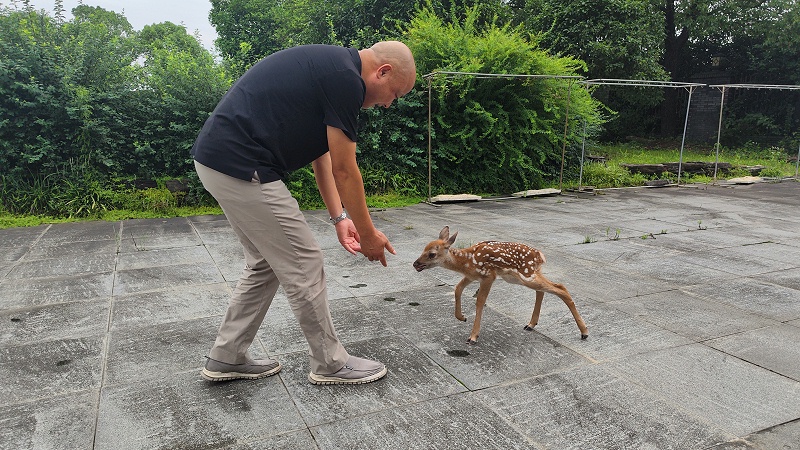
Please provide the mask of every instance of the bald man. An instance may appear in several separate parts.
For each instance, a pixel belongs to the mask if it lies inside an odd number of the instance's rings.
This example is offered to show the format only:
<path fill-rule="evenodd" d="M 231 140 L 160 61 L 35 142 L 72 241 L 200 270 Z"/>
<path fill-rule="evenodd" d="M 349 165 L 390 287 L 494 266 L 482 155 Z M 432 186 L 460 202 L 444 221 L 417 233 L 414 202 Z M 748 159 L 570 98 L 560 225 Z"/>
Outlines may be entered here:
<path fill-rule="evenodd" d="M 387 107 L 414 87 L 417 74 L 410 49 L 398 41 L 385 41 L 363 50 L 322 45 L 306 45 L 279 51 L 258 62 L 231 87 L 205 123 L 192 149 L 197 173 L 204 186 L 217 200 L 244 249 L 245 264 L 201 376 L 212 381 L 264 378 L 278 373 L 282 366 L 273 359 L 253 360 L 247 353 L 279 286 L 283 287 L 310 348 L 310 382 L 314 384 L 363 384 L 383 378 L 387 372 L 385 364 L 349 355 L 337 337 L 329 310 L 322 252 L 295 201 L 283 182 L 290 172 L 311 163 L 316 181 L 341 245 L 352 254 L 360 253 L 386 267 L 385 251 L 396 253 L 385 235 L 374 227 L 366 205 L 363 182 L 356 160 L 357 116 L 360 108 Z"/>

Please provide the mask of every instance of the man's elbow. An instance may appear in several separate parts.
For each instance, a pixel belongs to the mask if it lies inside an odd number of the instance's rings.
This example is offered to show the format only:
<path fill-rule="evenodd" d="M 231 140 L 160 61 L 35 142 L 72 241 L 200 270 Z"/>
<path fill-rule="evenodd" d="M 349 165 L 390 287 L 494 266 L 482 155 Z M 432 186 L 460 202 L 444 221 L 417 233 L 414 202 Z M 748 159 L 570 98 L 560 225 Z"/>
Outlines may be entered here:
<path fill-rule="evenodd" d="M 337 185 L 345 185 L 351 182 L 357 181 L 360 182 L 360 173 L 357 167 L 351 167 L 335 166 L 332 169 L 332 173 L 335 181 Z"/>

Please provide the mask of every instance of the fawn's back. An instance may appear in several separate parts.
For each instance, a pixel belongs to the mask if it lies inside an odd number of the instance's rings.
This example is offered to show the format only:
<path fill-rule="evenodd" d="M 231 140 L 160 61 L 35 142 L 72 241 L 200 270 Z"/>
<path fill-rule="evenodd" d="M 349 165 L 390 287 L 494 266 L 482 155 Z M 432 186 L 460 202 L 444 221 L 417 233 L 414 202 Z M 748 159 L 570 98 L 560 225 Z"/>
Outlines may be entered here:
<path fill-rule="evenodd" d="M 465 249 L 450 249 L 456 264 L 465 270 L 460 270 L 455 267 L 452 267 L 465 275 L 476 274 L 482 277 L 495 275 L 509 282 L 518 284 L 522 281 L 531 281 L 540 270 L 545 261 L 544 255 L 538 250 L 521 243 L 511 242 L 484 241 Z"/>

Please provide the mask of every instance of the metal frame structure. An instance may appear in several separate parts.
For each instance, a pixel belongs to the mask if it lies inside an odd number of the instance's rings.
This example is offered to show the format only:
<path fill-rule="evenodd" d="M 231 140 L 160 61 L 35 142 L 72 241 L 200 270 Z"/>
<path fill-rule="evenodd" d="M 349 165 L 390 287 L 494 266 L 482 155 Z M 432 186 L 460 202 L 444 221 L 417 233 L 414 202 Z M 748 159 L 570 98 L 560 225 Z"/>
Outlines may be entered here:
<path fill-rule="evenodd" d="M 756 89 L 781 90 L 800 90 L 800 85 L 782 85 L 760 84 L 721 84 L 719 85 L 709 85 L 709 87 L 716 88 L 721 92 L 720 109 L 718 128 L 718 134 L 716 144 L 716 151 L 714 171 L 714 175 L 713 180 L 716 181 L 719 158 L 720 141 L 725 94 L 726 89 L 733 88 Z M 798 178 L 798 173 L 800 170 L 800 143 L 798 149 L 798 159 L 796 163 L 796 169 L 795 178 Z"/>
<path fill-rule="evenodd" d="M 563 176 L 566 141 L 566 136 L 568 131 L 569 113 L 569 109 L 571 98 L 571 92 L 573 81 L 583 80 L 585 77 L 578 76 L 556 75 L 522 74 L 501 74 L 445 71 L 436 71 L 422 76 L 422 78 L 428 81 L 428 194 L 427 201 L 431 204 L 432 194 L 432 97 L 432 81 L 435 76 L 444 76 L 448 78 L 463 76 L 471 76 L 477 79 L 490 78 L 517 78 L 540 79 L 566 79 L 570 81 L 568 87 L 567 110 L 565 116 L 564 141 L 562 147 L 562 157 L 561 176 L 559 186 L 559 190 L 563 181 Z"/>
<path fill-rule="evenodd" d="M 707 85 L 700 83 L 674 82 L 665 81 L 647 80 L 613 79 L 588 79 L 580 82 L 588 87 L 595 85 L 630 86 L 637 87 L 676 88 L 683 88 L 687 90 L 689 95 L 687 105 L 682 137 L 679 160 L 677 184 L 680 184 L 683 154 L 685 143 L 690 108 L 693 91 L 698 88 Z M 581 160 L 581 167 L 579 179 L 579 192 L 582 187 L 582 180 L 586 134 L 584 125 L 584 131 Z"/>

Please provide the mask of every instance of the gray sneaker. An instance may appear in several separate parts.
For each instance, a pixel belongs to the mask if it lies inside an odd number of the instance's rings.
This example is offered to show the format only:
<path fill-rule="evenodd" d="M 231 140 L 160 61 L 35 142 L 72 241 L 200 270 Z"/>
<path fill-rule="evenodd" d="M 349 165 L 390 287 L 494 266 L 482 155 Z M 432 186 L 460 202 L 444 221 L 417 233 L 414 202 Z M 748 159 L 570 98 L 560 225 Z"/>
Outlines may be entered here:
<path fill-rule="evenodd" d="M 248 359 L 246 363 L 242 364 L 228 364 L 209 358 L 202 372 L 202 377 L 211 381 L 224 381 L 240 379 L 257 379 L 271 376 L 278 373 L 281 369 L 281 365 L 276 361 L 271 359 L 257 360 L 252 360 Z"/>
<path fill-rule="evenodd" d="M 387 369 L 385 365 L 379 362 L 356 357 L 350 356 L 346 364 L 341 369 L 334 373 L 327 375 L 316 374 L 311 372 L 308 377 L 309 381 L 313 384 L 320 385 L 347 384 L 363 384 L 372 382 L 383 378 L 387 373 Z"/>

